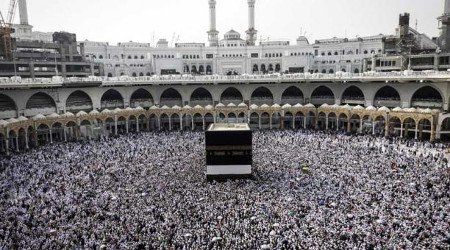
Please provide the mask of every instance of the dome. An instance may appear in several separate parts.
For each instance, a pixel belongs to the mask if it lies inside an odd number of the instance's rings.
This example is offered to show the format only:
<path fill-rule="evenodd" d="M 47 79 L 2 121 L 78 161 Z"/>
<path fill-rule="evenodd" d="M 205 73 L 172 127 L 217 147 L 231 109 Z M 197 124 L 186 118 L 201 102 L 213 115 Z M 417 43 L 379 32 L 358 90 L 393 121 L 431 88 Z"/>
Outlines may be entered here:
<path fill-rule="evenodd" d="M 0 126 L 5 126 L 9 123 L 8 122 L 4 120 L 0 120 Z"/>
<path fill-rule="evenodd" d="M 272 108 L 280 108 L 282 107 L 278 104 L 274 104 L 273 106 L 272 104 Z"/>
<path fill-rule="evenodd" d="M 392 110 L 392 111 L 396 112 L 400 112 L 404 110 L 401 109 L 403 108 L 397 107 Z"/>
<path fill-rule="evenodd" d="M 343 105 L 342 108 L 344 109 L 351 110 L 352 108 L 350 105 L 346 104 L 347 105 Z"/>
<path fill-rule="evenodd" d="M 315 106 L 311 103 L 308 104 L 304 107 L 309 108 L 315 108 Z"/>
<path fill-rule="evenodd" d="M 81 111 L 77 113 L 76 116 L 78 117 L 87 115 L 88 114 L 84 111 Z"/>
<path fill-rule="evenodd" d="M 171 109 L 166 105 L 165 105 L 160 109 Z"/>
<path fill-rule="evenodd" d="M 301 108 L 304 106 L 302 104 L 298 103 L 292 107 L 297 108 Z"/>
<path fill-rule="evenodd" d="M 100 113 L 96 110 L 93 110 L 88 114 L 92 115 L 96 115 Z"/>
<path fill-rule="evenodd" d="M 250 109 L 258 109 L 258 106 L 254 104 L 253 103 L 250 107 Z"/>
<path fill-rule="evenodd" d="M 376 108 L 374 106 L 370 106 L 365 109 L 368 111 L 376 111 Z"/>
<path fill-rule="evenodd" d="M 390 109 L 384 106 L 380 108 L 379 107 L 378 111 L 386 112 L 390 112 Z"/>
<path fill-rule="evenodd" d="M 136 110 L 145 110 L 140 106 L 139 106 L 134 109 Z"/>
<path fill-rule="evenodd" d="M 122 111 L 123 110 L 119 108 L 115 108 L 117 109 L 114 109 L 114 113 L 118 113 Z"/>
<path fill-rule="evenodd" d="M 362 105 L 358 105 L 354 107 L 353 110 L 364 110 L 364 107 L 360 106 Z"/>
<path fill-rule="evenodd" d="M 128 107 L 124 110 L 129 111 L 133 111 L 134 109 L 130 107 Z"/>
<path fill-rule="evenodd" d="M 241 40 L 241 34 L 236 31 L 232 29 L 231 30 L 224 34 L 224 40 Z"/>
<path fill-rule="evenodd" d="M 45 119 L 45 116 L 41 114 L 39 114 L 35 116 L 32 118 L 34 120 Z"/>
<path fill-rule="evenodd" d="M 289 104 L 286 104 L 282 106 L 283 109 L 287 109 L 293 107 Z"/>
<path fill-rule="evenodd" d="M 182 108 L 187 109 L 192 109 L 192 107 L 188 105 L 186 105 Z"/>
<path fill-rule="evenodd" d="M 197 105 L 193 108 L 196 109 L 203 109 L 203 107 L 199 105 Z"/>
<path fill-rule="evenodd" d="M 11 118 L 6 121 L 11 124 L 12 123 L 20 122 L 18 120 L 14 118 Z"/>
<path fill-rule="evenodd" d="M 58 114 L 54 113 L 51 114 L 46 117 L 51 118 L 56 118 L 60 117 Z"/>
<path fill-rule="evenodd" d="M 70 112 L 66 112 L 66 113 L 61 116 L 64 117 L 73 117 L 74 115 L 74 114 Z"/>
<path fill-rule="evenodd" d="M 105 114 L 113 112 L 108 109 L 106 109 L 104 110 L 100 113 Z"/>
<path fill-rule="evenodd" d="M 260 106 L 262 107 L 260 108 L 270 108 L 270 106 L 266 104 L 264 104 Z"/>
<path fill-rule="evenodd" d="M 248 106 L 244 103 L 241 103 L 237 106 L 240 107 L 246 107 Z"/>
<path fill-rule="evenodd" d="M 205 108 L 205 109 L 210 110 L 214 109 L 215 108 L 211 105 L 207 105 Z"/>
<path fill-rule="evenodd" d="M 233 103 L 231 103 L 226 106 L 228 107 L 235 107 L 237 106 Z"/>
<path fill-rule="evenodd" d="M 321 108 L 326 108 L 330 106 L 326 103 L 325 103 L 321 105 Z"/>
<path fill-rule="evenodd" d="M 177 105 L 176 105 L 171 108 L 173 109 L 181 109 L 181 107 Z"/>
<path fill-rule="evenodd" d="M 220 103 L 215 106 L 217 107 L 225 107 L 225 105 L 221 103 Z"/>
<path fill-rule="evenodd" d="M 154 110 L 158 109 L 158 107 L 157 106 L 153 106 L 149 109 Z"/>
<path fill-rule="evenodd" d="M 18 119 L 18 121 L 28 121 L 28 118 L 24 117 L 25 116 L 20 116 Z"/>

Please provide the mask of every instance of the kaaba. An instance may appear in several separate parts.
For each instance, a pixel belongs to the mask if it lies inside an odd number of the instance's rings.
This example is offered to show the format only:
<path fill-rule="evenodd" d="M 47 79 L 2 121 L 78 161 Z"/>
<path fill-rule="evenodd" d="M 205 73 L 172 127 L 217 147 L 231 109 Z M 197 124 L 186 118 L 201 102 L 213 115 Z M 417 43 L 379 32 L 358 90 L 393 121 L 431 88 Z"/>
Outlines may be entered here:
<path fill-rule="evenodd" d="M 215 124 L 211 124 L 205 134 L 206 166 L 206 175 L 208 180 L 217 180 L 243 178 L 247 178 L 252 176 L 252 132 L 248 124 L 241 123 L 237 124 L 223 124 L 217 123 Z"/>

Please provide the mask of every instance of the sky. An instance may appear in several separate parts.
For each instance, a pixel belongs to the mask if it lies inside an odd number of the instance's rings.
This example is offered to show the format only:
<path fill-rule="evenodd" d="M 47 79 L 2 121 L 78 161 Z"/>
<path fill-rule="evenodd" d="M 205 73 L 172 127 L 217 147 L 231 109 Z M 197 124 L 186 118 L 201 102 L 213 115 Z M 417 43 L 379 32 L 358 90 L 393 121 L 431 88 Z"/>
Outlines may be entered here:
<path fill-rule="evenodd" d="M 76 33 L 78 41 L 85 40 L 107 42 L 114 45 L 118 42 L 148 42 L 153 45 L 161 38 L 166 38 L 170 44 L 177 42 L 207 42 L 207 31 L 209 27 L 209 13 L 208 0 L 28 0 L 29 21 L 36 31 L 65 31 Z M 437 17 L 443 13 L 444 0 L 256 0 L 256 28 L 258 32 L 258 40 L 287 40 L 294 42 L 299 35 L 305 35 L 311 41 L 335 37 L 346 37 L 367 36 L 381 34 L 393 34 L 398 22 L 398 14 L 405 12 L 411 13 L 411 25 L 413 29 L 417 25 L 419 32 L 424 33 L 431 37 L 439 35 Z M 217 0 L 217 27 L 221 37 L 231 29 L 235 29 L 245 38 L 248 22 L 247 0 Z M 10 0 L 0 0 L 0 9 L 5 17 Z M 18 23 L 19 15 L 17 10 L 16 20 Z"/>

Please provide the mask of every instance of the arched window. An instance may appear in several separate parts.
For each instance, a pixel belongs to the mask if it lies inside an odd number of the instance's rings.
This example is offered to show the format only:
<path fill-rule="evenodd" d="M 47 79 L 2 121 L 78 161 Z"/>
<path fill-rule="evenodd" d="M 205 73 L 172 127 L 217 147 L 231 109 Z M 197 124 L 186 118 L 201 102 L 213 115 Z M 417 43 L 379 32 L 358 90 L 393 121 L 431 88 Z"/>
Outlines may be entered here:
<path fill-rule="evenodd" d="M 145 56 L 143 55 L 142 54 L 141 59 L 145 59 Z"/>
<path fill-rule="evenodd" d="M 142 73 L 139 73 L 140 78 L 141 77 L 144 76 L 144 73 L 140 72 Z"/>
<path fill-rule="evenodd" d="M 128 59 L 132 59 L 131 54 L 130 56 L 129 54 Z"/>
<path fill-rule="evenodd" d="M 113 77 L 112 73 L 108 73 L 107 77 L 108 76 L 109 77 Z"/>
<path fill-rule="evenodd" d="M 99 55 L 99 59 L 103 59 L 103 55 Z"/>

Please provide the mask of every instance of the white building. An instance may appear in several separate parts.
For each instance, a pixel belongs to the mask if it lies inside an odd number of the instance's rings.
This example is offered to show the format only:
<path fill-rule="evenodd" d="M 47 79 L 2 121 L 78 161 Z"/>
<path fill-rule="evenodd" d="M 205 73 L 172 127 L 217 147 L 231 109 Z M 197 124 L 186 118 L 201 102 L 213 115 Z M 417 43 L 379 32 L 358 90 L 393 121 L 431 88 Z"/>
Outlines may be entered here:
<path fill-rule="evenodd" d="M 384 52 L 383 43 L 385 36 L 381 35 L 377 36 L 352 39 L 342 38 L 335 38 L 316 41 L 314 44 L 310 44 L 306 37 L 300 36 L 293 45 L 288 41 L 269 41 L 256 43 L 255 14 L 255 0 L 248 0 L 249 12 L 249 25 L 245 41 L 237 31 L 231 30 L 224 34 L 223 40 L 219 40 L 219 33 L 216 29 L 216 0 L 209 0 L 210 12 L 210 29 L 208 33 L 209 47 L 202 43 L 178 43 L 173 47 L 169 47 L 167 40 L 160 40 L 154 48 L 146 43 L 120 43 L 116 45 L 111 45 L 105 42 L 96 42 L 86 41 L 79 43 L 86 58 L 105 64 L 105 75 L 112 77 L 124 75 L 133 76 L 143 76 L 155 74 L 226 74 L 262 74 L 292 72 L 332 73 L 340 71 L 357 73 L 367 70 L 368 65 L 364 65 L 364 59 L 370 59 L 372 55 Z"/>

